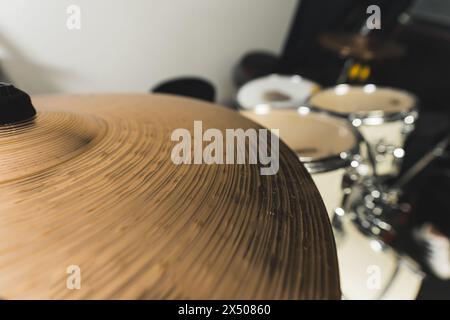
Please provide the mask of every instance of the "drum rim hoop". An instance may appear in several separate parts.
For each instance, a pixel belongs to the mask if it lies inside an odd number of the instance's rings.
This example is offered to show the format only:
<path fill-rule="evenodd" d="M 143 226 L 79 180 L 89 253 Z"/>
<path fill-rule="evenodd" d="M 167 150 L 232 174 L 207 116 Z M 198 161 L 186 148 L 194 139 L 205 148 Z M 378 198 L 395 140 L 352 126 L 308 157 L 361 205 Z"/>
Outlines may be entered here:
<path fill-rule="evenodd" d="M 255 109 L 257 106 L 244 106 L 242 99 L 242 92 L 248 88 L 250 84 L 254 83 L 256 80 L 260 80 L 272 78 L 288 78 L 299 77 L 307 82 L 315 89 L 321 89 L 322 87 L 320 84 L 313 80 L 305 77 L 299 74 L 288 74 L 274 73 L 270 73 L 270 74 L 252 79 L 243 84 L 237 91 L 235 98 L 235 101 L 239 110 L 246 110 L 250 111 Z M 267 105 L 273 108 L 278 109 L 282 109 L 295 108 L 298 102 L 290 101 L 271 102 L 263 103 L 259 105 Z M 308 101 L 309 99 L 315 92 L 313 89 L 309 94 L 305 97 L 304 102 Z"/>
<path fill-rule="evenodd" d="M 313 105 L 311 101 L 314 96 L 324 91 L 336 88 L 337 86 L 324 88 L 324 89 L 309 97 L 306 103 L 309 108 L 318 112 L 323 112 L 333 116 L 346 119 L 351 121 L 355 119 L 360 119 L 364 125 L 379 125 L 385 123 L 394 122 L 405 119 L 408 116 L 412 115 L 416 121 L 418 117 L 418 111 L 420 102 L 418 98 L 415 94 L 403 89 L 387 86 L 377 86 L 377 88 L 382 89 L 393 90 L 408 95 L 413 101 L 412 107 L 407 110 L 396 112 L 379 112 L 371 111 L 350 113 L 333 111 Z M 363 87 L 361 86 L 356 86 L 348 85 L 352 87 Z"/>
<path fill-rule="evenodd" d="M 354 156 L 359 155 L 360 147 L 364 140 L 362 135 L 358 129 L 349 122 L 347 117 L 338 116 L 333 117 L 333 115 L 321 109 L 310 108 L 310 112 L 329 117 L 339 120 L 346 125 L 347 128 L 352 132 L 355 139 L 355 145 L 349 150 L 341 151 L 340 154 L 324 157 L 312 160 L 309 160 L 308 157 L 302 157 L 297 154 L 297 156 L 301 162 L 303 164 L 310 174 L 323 173 L 328 172 L 349 166 Z M 280 110 L 297 110 L 299 106 L 296 107 L 284 108 Z M 236 112 L 250 112 L 253 110 L 239 109 Z M 340 155 L 344 152 L 347 156 L 343 159 Z M 250 119 L 251 121 L 255 122 L 254 120 Z"/>
<path fill-rule="evenodd" d="M 342 151 L 341 154 L 344 153 L 347 155 L 343 158 L 339 155 L 334 155 L 313 160 L 307 160 L 305 156 L 303 158 L 299 155 L 297 155 L 299 159 L 306 168 L 310 174 L 324 173 L 332 171 L 350 166 L 352 160 L 354 156 L 358 155 L 360 150 L 360 145 L 362 142 L 362 136 L 358 132 L 355 136 L 356 142 L 352 149 L 347 151 Z"/>
<path fill-rule="evenodd" d="M 334 155 L 313 160 L 308 161 L 303 158 L 299 156 L 300 161 L 304 164 L 307 169 L 309 173 L 313 174 L 329 172 L 332 171 L 350 166 L 352 160 L 355 156 L 360 154 L 360 145 L 363 143 L 364 139 L 360 131 L 354 126 L 349 121 L 347 124 L 348 129 L 352 132 L 355 139 L 356 140 L 354 146 L 349 150 L 345 151 L 341 151 L 339 155 Z M 310 112 L 314 112 L 320 114 L 324 114 L 332 117 L 332 115 L 322 110 L 318 110 L 314 108 L 310 108 Z M 346 157 L 342 158 L 341 156 L 342 152 L 346 154 Z M 342 117 L 336 117 L 338 118 L 342 120 Z M 343 121 L 348 120 L 346 117 Z"/>

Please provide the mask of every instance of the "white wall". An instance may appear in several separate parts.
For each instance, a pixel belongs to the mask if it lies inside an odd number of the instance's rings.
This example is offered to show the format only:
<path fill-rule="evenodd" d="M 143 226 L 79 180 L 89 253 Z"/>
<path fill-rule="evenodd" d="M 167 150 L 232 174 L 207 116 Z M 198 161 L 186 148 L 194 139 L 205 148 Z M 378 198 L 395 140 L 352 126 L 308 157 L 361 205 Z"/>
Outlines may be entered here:
<path fill-rule="evenodd" d="M 146 91 L 161 80 L 180 75 L 200 75 L 211 79 L 219 90 L 219 101 L 229 99 L 232 95 L 231 70 L 241 55 L 251 49 L 265 49 L 277 52 L 281 50 L 298 0 L 70 0 L 0 0 L 0 59 L 5 70 L 15 84 L 32 93 L 72 92 L 76 93 L 126 91 Z M 66 23 L 68 16 L 66 9 L 71 3 L 81 7 L 81 30 L 68 30 Z"/>

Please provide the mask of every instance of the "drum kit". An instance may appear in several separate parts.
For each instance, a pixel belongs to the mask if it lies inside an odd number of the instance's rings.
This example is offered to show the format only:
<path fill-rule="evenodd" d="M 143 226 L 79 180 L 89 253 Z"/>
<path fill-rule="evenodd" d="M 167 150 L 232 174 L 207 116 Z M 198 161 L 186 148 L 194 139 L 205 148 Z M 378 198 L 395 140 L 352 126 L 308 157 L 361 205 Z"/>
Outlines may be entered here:
<path fill-rule="evenodd" d="M 268 128 L 279 130 L 280 137 L 298 156 L 311 175 L 323 199 L 333 227 L 337 247 L 343 298 L 350 299 L 415 299 L 424 276 L 418 264 L 406 255 L 390 245 L 396 238 L 396 219 L 407 216 L 408 207 L 400 202 L 401 188 L 397 182 L 406 179 L 399 176 L 402 160 L 405 155 L 404 146 L 407 137 L 413 130 L 418 117 L 418 101 L 414 94 L 399 89 L 368 84 L 338 84 L 333 87 L 320 89 L 319 85 L 298 75 L 290 76 L 271 75 L 251 81 L 239 89 L 237 99 L 242 115 Z M 367 45 L 371 41 L 358 41 L 353 38 L 324 35 L 320 40 L 323 45 L 348 57 L 352 55 L 367 60 L 380 56 L 379 51 L 387 55 L 393 53 L 400 54 L 401 50 L 398 46 Z M 281 97 L 281 103 L 267 97 Z M 379 275 L 375 286 L 372 282 L 374 275 Z M 295 79 L 295 87 L 292 80 L 285 86 L 285 79 Z M 290 93 L 296 89 L 295 95 Z"/>
<path fill-rule="evenodd" d="M 372 84 L 357 86 L 342 84 L 312 94 L 304 103 L 292 105 L 283 109 L 275 108 L 261 97 L 260 103 L 255 105 L 253 110 L 243 109 L 239 113 L 268 128 L 279 130 L 280 138 L 294 151 L 310 173 L 323 199 L 335 232 L 341 276 L 343 296 L 349 299 L 367 299 L 384 298 L 413 299 L 417 293 L 421 283 L 422 275 L 413 261 L 405 257 L 388 246 L 394 227 L 390 224 L 389 213 L 399 206 L 397 194 L 398 190 L 385 185 L 384 181 L 396 178 L 404 153 L 403 147 L 406 137 L 413 129 L 417 116 L 417 99 L 411 94 L 401 90 L 376 86 Z M 380 285 L 375 288 L 367 285 L 370 274 L 371 267 L 380 269 Z"/>
<path fill-rule="evenodd" d="M 246 83 L 238 93 L 239 112 L 197 100 L 164 95 L 142 94 L 30 96 L 11 85 L 0 84 L 0 298 L 73 299 L 414 299 L 422 280 L 422 274 L 414 261 L 389 245 L 396 235 L 394 214 L 401 214 L 404 209 L 399 201 L 402 186 L 414 172 L 398 178 L 399 169 L 404 153 L 404 143 L 417 118 L 417 100 L 413 94 L 401 90 L 368 84 L 361 86 L 342 84 L 321 90 L 318 84 L 299 76 L 272 75 Z M 171 133 L 178 128 L 188 128 L 201 119 L 204 129 L 260 128 L 278 129 L 281 138 L 279 171 L 274 176 L 260 176 L 258 166 L 249 164 L 231 165 L 210 164 L 178 165 L 171 161 Z M 68 272 L 77 266 L 80 285 L 74 290 L 67 285 Z"/>

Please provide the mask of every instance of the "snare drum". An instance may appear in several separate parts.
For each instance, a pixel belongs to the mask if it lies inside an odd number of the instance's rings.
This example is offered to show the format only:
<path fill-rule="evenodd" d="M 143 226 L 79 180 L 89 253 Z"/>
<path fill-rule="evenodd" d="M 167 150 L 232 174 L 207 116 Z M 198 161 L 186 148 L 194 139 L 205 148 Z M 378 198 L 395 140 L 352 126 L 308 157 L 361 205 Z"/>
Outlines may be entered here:
<path fill-rule="evenodd" d="M 375 158 L 377 173 L 381 175 L 397 175 L 404 153 L 404 144 L 408 134 L 413 130 L 417 115 L 417 100 L 415 96 L 405 91 L 391 88 L 380 87 L 370 84 L 363 86 L 352 86 L 343 84 L 319 92 L 311 97 L 308 103 L 311 107 L 325 111 L 332 115 L 347 118 L 354 126 L 358 128 L 369 145 Z"/>
<path fill-rule="evenodd" d="M 258 108 L 252 111 L 240 111 L 243 115 L 261 125 L 270 129 L 279 129 L 280 138 L 295 152 L 311 174 L 322 197 L 330 217 L 336 207 L 341 205 L 343 192 L 341 186 L 344 175 L 352 162 L 353 156 L 358 154 L 360 141 L 359 136 L 348 122 L 337 118 L 332 118 L 325 114 L 314 112 L 305 112 L 304 108 L 279 110 Z"/>
<path fill-rule="evenodd" d="M 237 102 L 240 108 L 245 109 L 252 109 L 260 105 L 269 105 L 273 108 L 291 108 L 303 104 L 307 99 L 311 95 L 319 90 L 320 86 L 314 82 L 297 75 L 289 75 L 291 76 L 273 74 L 268 76 L 262 77 L 248 82 L 239 89 L 237 96 Z"/>

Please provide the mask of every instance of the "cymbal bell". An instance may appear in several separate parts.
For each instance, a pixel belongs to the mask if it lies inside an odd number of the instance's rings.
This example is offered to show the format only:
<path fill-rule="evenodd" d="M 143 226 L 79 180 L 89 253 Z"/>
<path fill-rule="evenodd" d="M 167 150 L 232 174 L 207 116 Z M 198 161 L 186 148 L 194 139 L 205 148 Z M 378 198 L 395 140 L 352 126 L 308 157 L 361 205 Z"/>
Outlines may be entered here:
<path fill-rule="evenodd" d="M 280 141 L 280 169 L 274 176 L 262 176 L 257 165 L 222 165 L 218 164 L 176 165 L 171 160 L 171 133 L 178 128 L 187 128 L 191 133 L 194 120 L 202 120 L 204 128 L 216 128 L 222 131 L 228 128 L 260 128 L 234 111 L 195 100 L 162 95 L 110 95 L 56 96 L 32 97 L 37 113 L 36 118 L 20 124 L 0 126 L 0 297 L 4 299 L 317 299 L 340 299 L 340 293 L 336 254 L 332 232 L 324 205 L 312 180 L 293 152 Z M 79 290 L 67 286 L 71 266 L 79 267 L 81 277 Z"/>
<path fill-rule="evenodd" d="M 370 61 L 401 57 L 405 52 L 405 48 L 401 45 L 393 41 L 384 40 L 373 36 L 367 36 L 359 34 L 345 33 L 326 33 L 319 36 L 319 44 L 324 48 L 334 52 L 345 58 L 354 58 L 365 61 Z"/>

